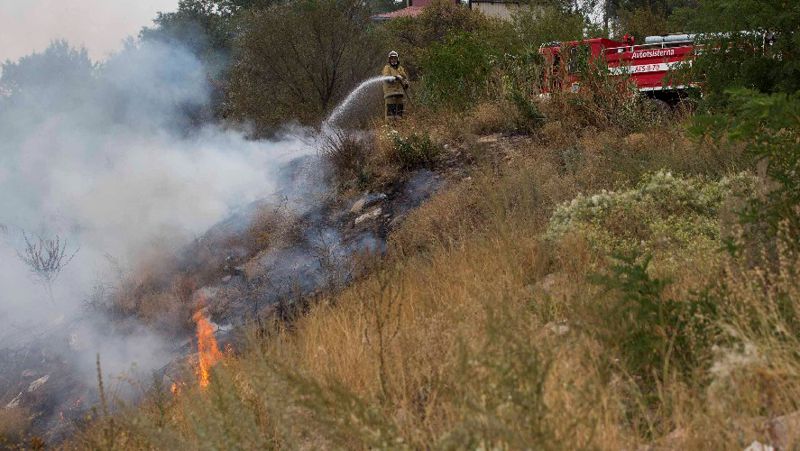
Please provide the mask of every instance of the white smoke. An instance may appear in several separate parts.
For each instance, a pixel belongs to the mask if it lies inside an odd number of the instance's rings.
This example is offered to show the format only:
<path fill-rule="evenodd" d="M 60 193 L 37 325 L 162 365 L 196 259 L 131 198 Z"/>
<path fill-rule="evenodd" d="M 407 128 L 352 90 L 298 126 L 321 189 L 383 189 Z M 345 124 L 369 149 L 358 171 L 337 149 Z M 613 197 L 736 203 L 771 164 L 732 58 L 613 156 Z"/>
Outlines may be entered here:
<path fill-rule="evenodd" d="M 158 11 L 175 10 L 178 0 L 147 0 L 125 1 L 101 0 L 2 0 L 0 10 L 0 28 L 3 32 L 0 38 L 0 60 L 16 59 L 37 50 L 42 50 L 54 39 L 66 39 L 74 44 L 87 46 L 91 55 L 96 58 L 104 57 L 118 48 L 120 42 L 127 36 L 137 33 L 143 24 L 149 23 Z"/>
<path fill-rule="evenodd" d="M 280 169 L 293 159 L 316 152 L 296 136 L 274 141 L 250 141 L 237 132 L 210 125 L 199 127 L 192 118 L 202 114 L 210 99 L 203 65 L 188 52 L 156 43 L 146 43 L 125 49 L 100 65 L 82 65 L 64 61 L 81 55 L 52 49 L 44 53 L 25 82 L 0 98 L 0 343 L 13 344 L 85 314 L 84 303 L 94 286 L 109 276 L 109 257 L 133 265 L 141 249 L 154 242 L 176 248 L 196 237 L 237 208 L 279 190 Z M 121 371 L 135 363 L 141 370 L 154 369 L 164 364 L 163 343 L 144 329 L 120 341 L 84 321 L 79 328 L 78 347 L 84 354 L 89 375 L 98 351 L 107 370 Z M 67 254 L 78 252 L 55 282 L 53 303 L 18 255 L 24 247 L 23 230 L 30 236 L 61 237 L 67 240 Z"/>

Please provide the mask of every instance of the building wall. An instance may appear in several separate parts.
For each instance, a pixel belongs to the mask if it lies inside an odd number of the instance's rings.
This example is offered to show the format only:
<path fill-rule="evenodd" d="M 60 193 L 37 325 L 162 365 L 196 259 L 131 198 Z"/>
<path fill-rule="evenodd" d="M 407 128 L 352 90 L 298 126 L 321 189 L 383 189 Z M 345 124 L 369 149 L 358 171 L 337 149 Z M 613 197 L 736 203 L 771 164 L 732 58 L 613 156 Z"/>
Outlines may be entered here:
<path fill-rule="evenodd" d="M 489 17 L 493 17 L 505 20 L 511 20 L 512 17 L 521 7 L 519 3 L 493 2 L 485 2 L 472 0 L 470 4 L 472 9 L 479 11 Z"/>

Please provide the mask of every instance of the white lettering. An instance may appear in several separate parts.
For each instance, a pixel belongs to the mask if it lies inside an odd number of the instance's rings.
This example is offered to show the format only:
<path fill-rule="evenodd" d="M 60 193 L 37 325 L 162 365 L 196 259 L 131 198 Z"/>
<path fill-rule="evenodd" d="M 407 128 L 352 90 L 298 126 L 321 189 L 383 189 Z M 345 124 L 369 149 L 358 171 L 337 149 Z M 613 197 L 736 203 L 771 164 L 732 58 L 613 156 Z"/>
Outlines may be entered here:
<path fill-rule="evenodd" d="M 675 56 L 675 49 L 653 49 L 651 50 L 645 50 L 634 52 L 632 55 L 632 59 L 669 56 Z"/>

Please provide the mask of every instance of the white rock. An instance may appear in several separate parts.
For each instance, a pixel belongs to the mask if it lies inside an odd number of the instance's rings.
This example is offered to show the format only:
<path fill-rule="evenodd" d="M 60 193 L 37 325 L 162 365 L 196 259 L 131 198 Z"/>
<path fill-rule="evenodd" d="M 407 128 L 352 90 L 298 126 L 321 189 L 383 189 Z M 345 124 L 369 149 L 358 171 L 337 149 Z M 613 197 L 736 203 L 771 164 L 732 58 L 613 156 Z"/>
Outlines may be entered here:
<path fill-rule="evenodd" d="M 382 211 L 381 207 L 377 207 L 373 209 L 355 219 L 355 224 L 357 225 L 365 221 L 375 219 L 381 215 Z"/>
<path fill-rule="evenodd" d="M 5 409 L 10 409 L 18 407 L 21 401 L 21 398 L 23 394 L 21 391 L 17 396 L 10 401 L 5 407 Z"/>
<path fill-rule="evenodd" d="M 775 451 L 775 448 L 769 445 L 763 444 L 761 442 L 757 441 L 753 441 L 748 447 L 743 450 L 746 451 Z"/>
<path fill-rule="evenodd" d="M 36 390 L 46 383 L 49 379 L 49 375 L 46 375 L 32 382 L 31 383 L 28 388 L 27 392 L 32 392 Z"/>
<path fill-rule="evenodd" d="M 558 336 L 562 336 L 568 333 L 570 329 L 568 325 L 561 323 L 554 323 L 552 322 L 545 325 L 546 328 L 552 333 Z"/>
<path fill-rule="evenodd" d="M 790 445 L 797 442 L 800 437 L 800 412 L 794 412 L 789 414 L 774 418 L 768 421 L 765 426 L 771 443 L 778 449 L 790 449 Z"/>
<path fill-rule="evenodd" d="M 350 211 L 353 214 L 359 214 L 366 204 L 367 199 L 366 197 L 362 197 L 356 201 L 351 208 Z"/>

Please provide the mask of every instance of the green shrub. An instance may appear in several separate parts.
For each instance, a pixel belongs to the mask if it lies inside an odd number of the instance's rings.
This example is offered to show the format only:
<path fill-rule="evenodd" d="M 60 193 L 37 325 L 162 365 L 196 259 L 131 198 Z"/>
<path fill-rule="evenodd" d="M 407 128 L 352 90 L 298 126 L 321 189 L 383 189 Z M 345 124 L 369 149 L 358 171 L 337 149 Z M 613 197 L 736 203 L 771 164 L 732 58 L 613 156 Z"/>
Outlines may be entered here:
<path fill-rule="evenodd" d="M 619 255 L 609 274 L 591 276 L 590 280 L 603 287 L 613 295 L 611 304 L 601 304 L 600 308 L 605 311 L 596 317 L 604 319 L 598 334 L 611 349 L 617 349 L 628 372 L 633 376 L 645 393 L 652 393 L 659 382 L 666 382 L 673 374 L 677 374 L 686 380 L 690 380 L 695 369 L 709 357 L 712 344 L 719 331 L 716 323 L 719 308 L 712 298 L 704 293 L 688 300 L 667 299 L 662 292 L 672 281 L 649 276 L 648 267 L 651 260 L 650 256 L 640 257 L 633 253 L 627 256 Z"/>
<path fill-rule="evenodd" d="M 765 227 L 768 237 L 780 237 L 787 244 L 796 249 L 800 248 L 800 169 L 800 94 L 789 95 L 780 93 L 771 95 L 760 94 L 751 90 L 729 90 L 730 106 L 727 112 L 723 114 L 697 117 L 692 131 L 699 135 L 710 135 L 719 141 L 725 138 L 746 143 L 748 153 L 756 163 L 764 163 L 769 181 L 769 190 L 765 195 L 752 198 L 742 217 L 744 223 Z"/>
<path fill-rule="evenodd" d="M 378 29 L 383 35 L 385 46 L 398 51 L 402 62 L 412 79 L 416 79 L 419 73 L 422 56 L 432 44 L 444 42 L 447 36 L 457 33 L 473 33 L 487 26 L 488 18 L 476 11 L 445 0 L 433 0 L 423 11 L 419 16 L 399 18 L 388 22 Z"/>
<path fill-rule="evenodd" d="M 516 30 L 523 42 L 535 48 L 544 43 L 556 41 L 569 41 L 582 39 L 585 25 L 585 18 L 579 13 L 566 12 L 554 6 L 541 7 L 524 9 L 514 16 L 513 23 Z"/>
<path fill-rule="evenodd" d="M 336 131 L 326 136 L 321 148 L 321 153 L 331 166 L 333 179 L 339 187 L 345 189 L 350 187 L 360 189 L 364 188 L 371 178 L 373 172 L 370 158 L 371 144 L 365 137 L 342 131 Z"/>
<path fill-rule="evenodd" d="M 487 83 L 492 66 L 491 62 L 493 50 L 477 34 L 459 33 L 452 36 L 443 43 L 432 44 L 423 55 L 421 64 L 424 75 L 419 93 L 420 99 L 423 103 L 433 107 L 447 105 L 464 108 L 476 102 L 482 95 Z"/>
<path fill-rule="evenodd" d="M 540 110 L 537 103 L 529 96 L 517 89 L 511 91 L 509 96 L 518 113 L 517 120 L 517 129 L 532 132 L 540 128 L 544 123 L 546 118 Z"/>
<path fill-rule="evenodd" d="M 682 28 L 688 31 L 709 33 L 701 44 L 712 49 L 724 49 L 724 51 L 704 51 L 699 54 L 688 71 L 694 82 L 702 81 L 704 94 L 702 104 L 713 109 L 724 107 L 729 99 L 726 91 L 732 88 L 747 88 L 766 93 L 782 92 L 793 93 L 800 90 L 800 9 L 795 2 L 787 1 L 777 2 L 769 0 L 699 0 L 695 6 L 676 11 L 673 20 L 682 23 Z M 774 33 L 774 43 L 765 42 L 764 30 Z M 742 29 L 752 32 L 742 33 Z"/>
<path fill-rule="evenodd" d="M 686 249 L 695 246 L 701 241 L 718 246 L 720 241 L 720 230 L 718 214 L 725 200 L 731 196 L 750 198 L 755 186 L 755 177 L 744 173 L 724 178 L 719 181 L 708 181 L 701 178 L 687 178 L 675 177 L 669 172 L 661 171 L 644 177 L 634 189 L 618 192 L 604 191 L 591 195 L 579 195 L 571 201 L 557 207 L 551 218 L 547 234 L 553 240 L 570 231 L 582 231 L 596 247 L 608 253 L 642 250 L 650 252 L 662 248 Z"/>
<path fill-rule="evenodd" d="M 389 136 L 393 145 L 393 158 L 394 162 L 404 169 L 411 170 L 423 167 L 433 167 L 442 151 L 441 147 L 433 141 L 429 135 L 425 133 L 413 132 L 405 137 L 395 130 L 389 131 Z"/>

